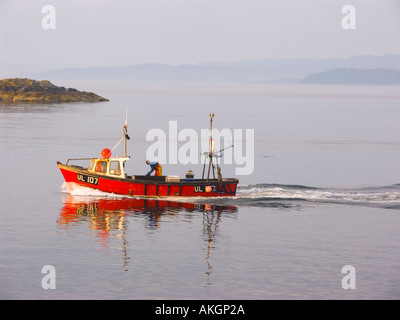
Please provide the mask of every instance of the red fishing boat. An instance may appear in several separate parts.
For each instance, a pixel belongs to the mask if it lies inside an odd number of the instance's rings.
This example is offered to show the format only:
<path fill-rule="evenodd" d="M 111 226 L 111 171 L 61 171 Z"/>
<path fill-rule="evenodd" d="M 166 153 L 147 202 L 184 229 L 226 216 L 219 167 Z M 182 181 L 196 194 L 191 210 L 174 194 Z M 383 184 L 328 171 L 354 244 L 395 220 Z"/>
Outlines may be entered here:
<path fill-rule="evenodd" d="M 104 192 L 142 198 L 183 197 L 220 197 L 235 196 L 239 180 L 235 178 L 222 178 L 221 171 L 218 162 L 219 154 L 213 151 L 214 145 L 212 137 L 212 121 L 214 114 L 210 113 L 210 151 L 204 154 L 207 161 L 204 161 L 202 179 L 195 179 L 191 170 L 187 171 L 185 179 L 174 175 L 159 176 L 143 175 L 128 175 L 124 170 L 124 164 L 131 159 L 127 154 L 127 141 L 129 137 L 127 133 L 127 119 L 123 129 L 123 136 L 113 149 L 114 150 L 123 140 L 125 145 L 125 153 L 123 157 L 117 156 L 111 158 L 112 150 L 108 149 L 103 149 L 101 153 L 102 157 L 94 158 L 90 158 L 68 159 L 65 164 L 56 162 L 67 183 L 75 183 L 83 186 L 100 190 Z M 90 163 L 87 168 L 69 163 L 75 160 L 88 160 Z"/>

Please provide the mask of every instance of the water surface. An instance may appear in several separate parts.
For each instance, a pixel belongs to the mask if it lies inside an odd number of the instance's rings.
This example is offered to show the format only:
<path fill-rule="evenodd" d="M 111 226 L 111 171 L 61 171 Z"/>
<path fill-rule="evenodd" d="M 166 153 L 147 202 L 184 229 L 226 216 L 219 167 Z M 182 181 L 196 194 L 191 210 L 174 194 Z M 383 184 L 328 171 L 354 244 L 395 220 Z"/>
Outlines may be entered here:
<path fill-rule="evenodd" d="M 400 95 L 396 87 L 364 87 L 218 84 L 82 83 L 82 88 L 109 98 L 110 102 L 94 104 L 30 105 L 0 105 L 0 182 L 0 297 L 8 299 L 341 299 L 400 299 L 400 234 L 400 126 Z M 131 173 L 146 173 L 146 133 L 153 128 L 168 130 L 168 121 L 177 121 L 179 128 L 208 129 L 208 113 L 215 112 L 215 128 L 255 129 L 255 170 L 250 176 L 239 176 L 240 184 L 237 196 L 225 199 L 183 199 L 179 202 L 169 199 L 163 201 L 130 199 L 81 188 L 67 188 L 55 163 L 70 158 L 98 156 L 103 147 L 113 147 L 121 137 L 126 107 L 129 107 L 128 122 L 130 162 L 126 169 Z M 41 285 L 43 265 L 53 265 L 56 270 L 56 290 L 44 290 Z M 344 265 L 353 265 L 356 271 L 356 290 L 344 290 L 341 284 Z M 183 176 L 189 167 L 165 164 L 163 172 Z M 234 175 L 236 165 L 225 165 L 222 172 L 226 177 Z M 202 165 L 194 165 L 189 168 L 200 174 Z M 78 84 L 59 84 L 79 88 Z"/>

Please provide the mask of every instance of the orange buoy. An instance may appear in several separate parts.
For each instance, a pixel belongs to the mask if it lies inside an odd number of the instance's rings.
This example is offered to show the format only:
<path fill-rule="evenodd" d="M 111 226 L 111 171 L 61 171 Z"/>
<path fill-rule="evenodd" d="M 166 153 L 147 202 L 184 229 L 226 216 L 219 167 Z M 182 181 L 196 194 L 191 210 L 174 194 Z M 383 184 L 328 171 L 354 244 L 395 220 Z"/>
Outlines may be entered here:
<path fill-rule="evenodd" d="M 110 149 L 106 148 L 104 148 L 101 152 L 101 154 L 103 158 L 107 158 L 107 159 L 111 157 L 112 151 Z"/>

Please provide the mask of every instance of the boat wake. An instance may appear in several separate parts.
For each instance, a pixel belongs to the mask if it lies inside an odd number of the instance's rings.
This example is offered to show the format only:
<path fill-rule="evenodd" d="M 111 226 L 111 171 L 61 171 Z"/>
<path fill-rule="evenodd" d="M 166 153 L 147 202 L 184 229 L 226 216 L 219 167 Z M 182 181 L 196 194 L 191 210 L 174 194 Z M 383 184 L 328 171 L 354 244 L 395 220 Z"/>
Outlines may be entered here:
<path fill-rule="evenodd" d="M 400 209 L 400 184 L 383 187 L 373 187 L 353 189 L 354 188 L 320 188 L 297 185 L 263 184 L 258 184 L 254 185 L 240 185 L 238 189 L 236 200 L 237 204 L 256 206 L 274 206 L 289 207 L 298 206 L 305 202 L 312 203 L 340 204 L 347 205 L 354 205 L 378 207 L 392 209 Z"/>
<path fill-rule="evenodd" d="M 400 184 L 383 187 L 353 188 L 321 188 L 298 185 L 266 184 L 256 184 L 252 185 L 238 185 L 238 190 L 235 197 L 212 198 L 192 198 L 189 200 L 199 203 L 205 203 L 214 204 L 258 207 L 283 208 L 299 208 L 313 204 L 326 204 L 351 205 L 375 207 L 400 210 Z"/>
<path fill-rule="evenodd" d="M 204 204 L 221 205 L 248 206 L 259 207 L 292 208 L 301 207 L 308 204 L 326 204 L 353 205 L 375 207 L 400 210 L 400 184 L 382 187 L 352 188 L 320 188 L 297 185 L 267 184 L 255 184 L 251 185 L 238 185 L 238 190 L 235 197 L 191 198 L 178 198 L 170 197 L 161 199 L 166 200 Z M 62 192 L 67 193 L 73 196 L 81 196 L 94 198 L 125 199 L 131 197 L 103 192 L 98 190 L 64 182 L 62 186 Z"/>
<path fill-rule="evenodd" d="M 72 182 L 64 182 L 61 186 L 61 192 L 67 194 L 69 194 L 73 196 L 81 197 L 96 198 L 101 198 L 120 199 L 127 198 L 125 197 L 127 196 L 110 193 L 105 192 L 95 189 L 87 187 L 82 186 Z"/>

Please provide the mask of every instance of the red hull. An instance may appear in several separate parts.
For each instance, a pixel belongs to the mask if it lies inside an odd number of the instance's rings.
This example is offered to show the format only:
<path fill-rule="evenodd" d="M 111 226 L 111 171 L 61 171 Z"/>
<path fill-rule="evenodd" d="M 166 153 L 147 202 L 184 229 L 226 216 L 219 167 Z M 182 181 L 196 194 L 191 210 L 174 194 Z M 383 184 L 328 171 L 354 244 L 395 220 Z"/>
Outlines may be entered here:
<path fill-rule="evenodd" d="M 143 176 L 137 176 L 133 179 L 131 178 L 123 179 L 110 177 L 92 173 L 81 167 L 71 166 L 64 165 L 58 162 L 57 164 L 61 171 L 66 182 L 72 182 L 84 186 L 100 190 L 104 192 L 130 196 L 137 197 L 220 197 L 235 196 L 238 182 L 238 179 L 222 179 L 221 183 L 216 179 L 207 180 L 205 179 L 198 179 L 188 180 L 182 179 L 178 182 L 169 182 L 165 181 L 165 177 Z"/>

